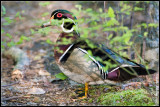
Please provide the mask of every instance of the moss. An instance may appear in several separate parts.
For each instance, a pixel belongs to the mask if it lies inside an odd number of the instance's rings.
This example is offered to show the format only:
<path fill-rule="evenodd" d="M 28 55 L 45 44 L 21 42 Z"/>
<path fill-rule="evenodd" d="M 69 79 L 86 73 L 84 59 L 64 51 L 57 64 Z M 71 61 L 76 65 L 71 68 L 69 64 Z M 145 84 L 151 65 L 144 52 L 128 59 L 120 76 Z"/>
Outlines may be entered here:
<path fill-rule="evenodd" d="M 92 97 L 91 99 L 88 100 L 88 103 L 92 103 L 93 101 Z"/>
<path fill-rule="evenodd" d="M 128 90 L 116 92 L 112 92 L 106 93 L 100 96 L 97 100 L 97 102 L 100 102 L 100 104 L 105 105 L 120 106 L 120 105 L 123 106 L 121 105 L 126 106 L 126 105 L 129 106 L 127 105 L 134 106 L 142 106 L 155 105 L 151 98 L 146 95 L 150 95 L 145 91 L 147 90 L 141 89 L 137 89 L 135 90 Z"/>

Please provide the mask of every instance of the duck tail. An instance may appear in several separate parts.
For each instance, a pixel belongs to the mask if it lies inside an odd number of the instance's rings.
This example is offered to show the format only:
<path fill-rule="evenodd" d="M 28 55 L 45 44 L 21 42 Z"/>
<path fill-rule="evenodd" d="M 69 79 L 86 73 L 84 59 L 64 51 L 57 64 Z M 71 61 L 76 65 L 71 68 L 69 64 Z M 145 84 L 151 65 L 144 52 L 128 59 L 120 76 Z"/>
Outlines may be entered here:
<path fill-rule="evenodd" d="M 147 69 L 142 67 L 135 67 L 131 66 L 133 67 L 127 66 L 129 67 L 117 67 L 117 70 L 116 68 L 112 70 L 112 71 L 108 73 L 107 79 L 118 81 L 124 81 L 128 80 L 132 78 L 134 78 L 141 75 L 147 75 L 156 73 L 157 71 L 151 69 Z"/>

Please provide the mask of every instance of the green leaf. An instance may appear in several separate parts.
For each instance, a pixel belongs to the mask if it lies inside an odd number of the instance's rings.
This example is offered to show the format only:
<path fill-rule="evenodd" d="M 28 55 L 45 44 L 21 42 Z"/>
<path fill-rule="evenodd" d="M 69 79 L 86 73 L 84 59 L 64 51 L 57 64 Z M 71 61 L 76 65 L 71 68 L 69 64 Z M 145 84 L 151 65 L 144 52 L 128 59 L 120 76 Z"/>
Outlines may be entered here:
<path fill-rule="evenodd" d="M 103 11 L 103 9 L 101 8 L 99 8 L 99 12 L 102 13 Z"/>
<path fill-rule="evenodd" d="M 40 2 L 39 5 L 44 7 L 50 4 L 51 4 L 51 3 L 47 1 L 48 2 Z"/>
<path fill-rule="evenodd" d="M 119 11 L 125 14 L 130 15 L 131 10 L 132 10 L 131 6 L 127 5 L 128 4 L 123 4 L 121 10 Z"/>
<path fill-rule="evenodd" d="M 29 41 L 30 39 L 30 38 L 23 35 L 21 35 L 20 39 Z"/>
<path fill-rule="evenodd" d="M 2 4 L 2 14 L 5 15 L 6 13 L 6 9 Z"/>
<path fill-rule="evenodd" d="M 8 33 L 5 35 L 8 36 L 11 40 L 12 36 Z"/>
<path fill-rule="evenodd" d="M 108 21 L 107 22 L 106 26 L 110 26 L 119 25 L 119 22 L 114 18 L 112 18 Z"/>
<path fill-rule="evenodd" d="M 1 34 L 3 34 L 5 32 L 4 29 L 1 29 Z"/>
<path fill-rule="evenodd" d="M 23 43 L 23 40 L 21 38 L 17 43 L 16 41 L 16 45 L 19 45 Z"/>
<path fill-rule="evenodd" d="M 150 27 L 155 27 L 155 28 L 159 26 L 157 25 L 159 24 L 151 23 L 147 25 Z"/>
<path fill-rule="evenodd" d="M 90 56 L 94 56 L 92 54 L 92 52 L 93 51 L 89 50 L 87 51 Z"/>
<path fill-rule="evenodd" d="M 110 40 L 113 36 L 113 34 L 111 34 L 108 36 L 108 40 Z"/>
<path fill-rule="evenodd" d="M 142 23 L 141 26 L 144 26 L 142 27 L 147 28 L 147 24 L 146 23 Z"/>
<path fill-rule="evenodd" d="M 147 37 L 148 33 L 149 32 L 144 32 L 144 36 Z"/>
<path fill-rule="evenodd" d="M 44 17 L 50 14 L 49 12 L 46 12 L 41 15 L 43 17 Z"/>
<path fill-rule="evenodd" d="M 14 21 L 9 18 L 11 17 L 5 17 L 4 19 L 8 22 L 3 23 L 3 25 L 8 25 L 12 23 Z"/>
<path fill-rule="evenodd" d="M 7 45 L 9 47 L 15 46 L 15 42 L 11 41 L 12 42 L 8 42 Z"/>
<path fill-rule="evenodd" d="M 52 41 L 51 42 L 49 38 L 48 40 L 47 38 L 46 43 L 51 44 L 53 44 Z"/>
<path fill-rule="evenodd" d="M 20 14 L 20 12 L 17 12 L 15 16 L 16 17 L 18 17 Z"/>
<path fill-rule="evenodd" d="M 23 19 L 21 15 L 20 16 L 20 12 L 17 12 L 15 17 L 19 17 L 19 19 Z"/>
<path fill-rule="evenodd" d="M 67 76 L 62 73 L 59 73 L 55 75 L 57 78 L 64 80 L 68 78 Z"/>
<path fill-rule="evenodd" d="M 118 42 L 122 40 L 122 37 L 118 36 L 114 37 L 111 41 L 110 39 L 110 44 L 112 44 L 116 42 Z"/>
<path fill-rule="evenodd" d="M 88 8 L 84 11 L 88 12 L 92 12 L 92 8 Z"/>
<path fill-rule="evenodd" d="M 79 9 L 79 12 L 81 10 L 82 6 L 80 5 L 75 5 L 75 7 Z"/>
<path fill-rule="evenodd" d="M 36 32 L 32 29 L 30 29 L 32 35 Z"/>
<path fill-rule="evenodd" d="M 115 16 L 114 11 L 110 6 L 108 12 L 109 17 L 114 18 Z"/>
<path fill-rule="evenodd" d="M 144 8 L 136 7 L 134 7 L 134 11 L 140 11 L 144 10 Z"/>

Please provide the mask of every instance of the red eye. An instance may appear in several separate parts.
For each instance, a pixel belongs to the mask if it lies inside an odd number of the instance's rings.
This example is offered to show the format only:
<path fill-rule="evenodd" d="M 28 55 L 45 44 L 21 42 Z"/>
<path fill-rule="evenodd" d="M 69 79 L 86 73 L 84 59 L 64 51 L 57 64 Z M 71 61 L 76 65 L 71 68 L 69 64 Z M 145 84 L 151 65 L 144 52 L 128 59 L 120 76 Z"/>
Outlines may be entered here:
<path fill-rule="evenodd" d="M 57 16 L 58 18 L 62 17 L 62 13 L 58 13 Z"/>

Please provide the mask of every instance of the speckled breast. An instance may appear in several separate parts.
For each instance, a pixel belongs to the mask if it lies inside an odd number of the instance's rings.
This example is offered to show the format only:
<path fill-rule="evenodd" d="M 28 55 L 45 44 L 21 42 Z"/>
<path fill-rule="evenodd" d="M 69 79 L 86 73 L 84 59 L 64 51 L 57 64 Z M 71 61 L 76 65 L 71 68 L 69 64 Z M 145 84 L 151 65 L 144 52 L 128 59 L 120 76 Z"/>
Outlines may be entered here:
<path fill-rule="evenodd" d="M 105 84 L 103 83 L 111 84 L 115 84 L 116 82 L 108 80 L 103 80 L 105 79 L 101 78 L 100 71 L 98 68 L 98 67 L 92 59 L 91 61 L 91 58 L 85 53 L 78 48 L 75 48 L 70 55 L 65 63 L 58 64 L 58 65 L 62 72 L 66 75 L 71 79 L 79 83 L 85 84 L 83 83 L 87 82 L 91 85 L 92 84 Z"/>

